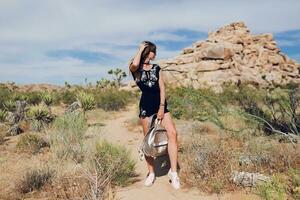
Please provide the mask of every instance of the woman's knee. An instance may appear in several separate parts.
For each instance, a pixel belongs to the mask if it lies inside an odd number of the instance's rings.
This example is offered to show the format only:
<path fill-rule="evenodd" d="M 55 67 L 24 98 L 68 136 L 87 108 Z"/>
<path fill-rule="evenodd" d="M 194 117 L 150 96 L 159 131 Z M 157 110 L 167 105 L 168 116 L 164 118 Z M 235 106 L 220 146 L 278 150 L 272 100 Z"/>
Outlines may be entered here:
<path fill-rule="evenodd" d="M 175 129 L 172 129 L 167 131 L 168 132 L 169 140 L 176 141 L 177 141 L 177 131 Z"/>
<path fill-rule="evenodd" d="M 148 131 L 148 119 L 146 118 L 140 118 L 140 120 L 143 130 L 144 136 Z"/>

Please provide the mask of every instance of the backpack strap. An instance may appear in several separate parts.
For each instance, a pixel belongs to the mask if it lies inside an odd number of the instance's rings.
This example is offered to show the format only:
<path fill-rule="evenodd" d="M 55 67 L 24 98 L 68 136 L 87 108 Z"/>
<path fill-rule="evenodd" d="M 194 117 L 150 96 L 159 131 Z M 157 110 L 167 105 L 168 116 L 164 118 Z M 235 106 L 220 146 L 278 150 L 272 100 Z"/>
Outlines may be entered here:
<path fill-rule="evenodd" d="M 156 117 L 157 119 L 157 114 L 156 113 L 152 115 L 149 117 L 148 125 L 148 129 L 150 129 L 154 124 Z"/>

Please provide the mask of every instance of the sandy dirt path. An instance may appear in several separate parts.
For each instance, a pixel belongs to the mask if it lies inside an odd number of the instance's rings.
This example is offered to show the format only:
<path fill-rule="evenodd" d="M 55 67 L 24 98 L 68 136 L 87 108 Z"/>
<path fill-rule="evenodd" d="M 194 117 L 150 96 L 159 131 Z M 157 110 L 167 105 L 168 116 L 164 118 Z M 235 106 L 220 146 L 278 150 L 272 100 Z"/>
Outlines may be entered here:
<path fill-rule="evenodd" d="M 142 127 L 139 126 L 132 130 L 128 128 L 128 123 L 137 115 L 136 106 L 135 104 L 127 106 L 127 108 L 115 114 L 114 119 L 106 120 L 104 121 L 105 125 L 102 131 L 103 137 L 113 143 L 121 144 L 128 148 L 132 153 L 132 157 L 136 162 L 136 171 L 139 176 L 138 181 L 131 185 L 126 187 L 121 188 L 117 188 L 116 197 L 121 200 L 136 200 L 140 199 L 147 200 L 161 200 L 159 199 L 168 200 L 197 200 L 220 200 L 218 199 L 227 200 L 236 200 L 240 199 L 247 200 L 260 199 L 255 195 L 246 194 L 243 192 L 238 192 L 221 195 L 213 194 L 215 195 L 208 195 L 202 194 L 196 189 L 186 188 L 182 187 L 182 188 L 178 190 L 174 190 L 168 180 L 167 174 L 157 177 L 155 183 L 150 187 L 146 187 L 143 185 L 147 172 L 147 167 L 145 161 L 139 161 L 138 148 L 143 138 Z M 180 136 L 180 130 L 176 127 L 178 132 L 178 136 Z"/>

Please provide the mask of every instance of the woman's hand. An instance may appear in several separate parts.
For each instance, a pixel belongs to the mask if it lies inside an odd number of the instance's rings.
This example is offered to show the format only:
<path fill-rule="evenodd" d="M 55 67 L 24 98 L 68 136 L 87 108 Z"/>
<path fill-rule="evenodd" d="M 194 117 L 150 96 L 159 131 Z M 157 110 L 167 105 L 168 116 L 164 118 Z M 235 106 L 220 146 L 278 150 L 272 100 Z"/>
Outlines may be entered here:
<path fill-rule="evenodd" d="M 164 115 L 164 107 L 160 106 L 160 107 L 157 114 L 157 119 L 163 119 Z"/>
<path fill-rule="evenodd" d="M 143 42 L 139 45 L 139 51 L 143 51 L 148 45 L 147 43 Z"/>

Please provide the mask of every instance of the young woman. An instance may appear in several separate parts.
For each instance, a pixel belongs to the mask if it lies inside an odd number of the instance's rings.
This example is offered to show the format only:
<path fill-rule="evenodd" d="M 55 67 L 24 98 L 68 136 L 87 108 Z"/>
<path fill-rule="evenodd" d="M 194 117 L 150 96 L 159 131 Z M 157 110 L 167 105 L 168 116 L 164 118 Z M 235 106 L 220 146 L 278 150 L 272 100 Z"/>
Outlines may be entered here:
<path fill-rule="evenodd" d="M 143 41 L 140 45 L 137 53 L 134 58 L 130 60 L 129 64 L 129 68 L 136 83 L 142 92 L 141 98 L 139 104 L 139 116 L 143 129 L 144 134 L 145 136 L 148 130 L 148 125 L 149 117 L 157 112 L 157 118 L 161 121 L 161 125 L 167 130 L 168 142 L 168 152 L 170 159 L 171 167 L 168 173 L 168 176 L 172 185 L 175 189 L 179 189 L 180 185 L 179 178 L 177 172 L 177 157 L 178 151 L 177 136 L 177 132 L 170 113 L 167 106 L 167 102 L 165 98 L 165 87 L 161 69 L 158 64 L 150 64 L 150 61 L 155 59 L 156 53 L 156 45 L 148 41 Z M 150 186 L 154 183 L 155 179 L 155 175 L 152 157 L 145 156 L 148 168 L 148 173 L 145 182 L 145 186 Z"/>

